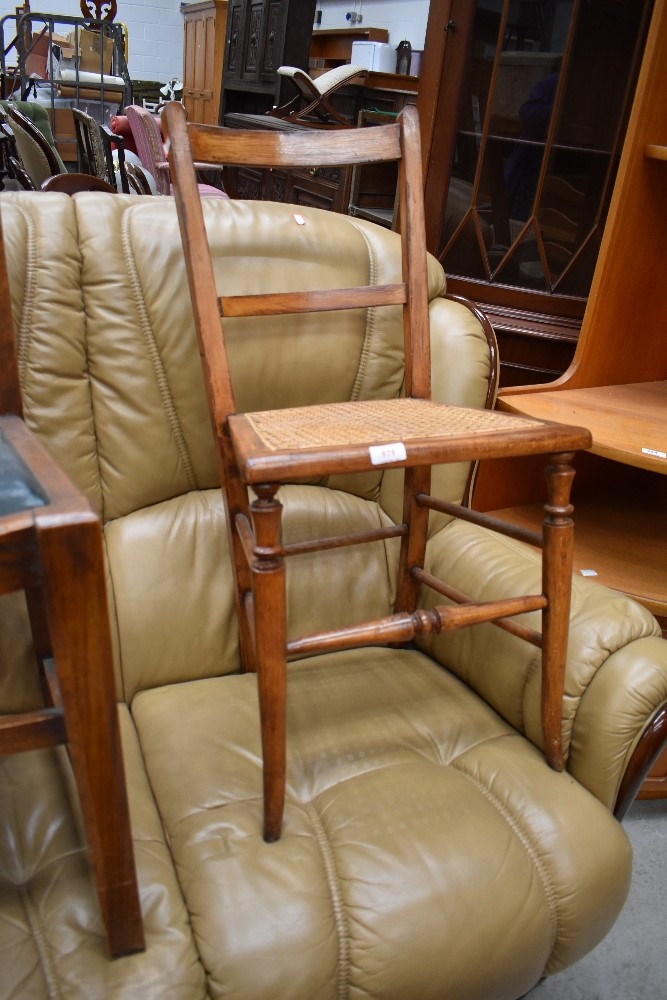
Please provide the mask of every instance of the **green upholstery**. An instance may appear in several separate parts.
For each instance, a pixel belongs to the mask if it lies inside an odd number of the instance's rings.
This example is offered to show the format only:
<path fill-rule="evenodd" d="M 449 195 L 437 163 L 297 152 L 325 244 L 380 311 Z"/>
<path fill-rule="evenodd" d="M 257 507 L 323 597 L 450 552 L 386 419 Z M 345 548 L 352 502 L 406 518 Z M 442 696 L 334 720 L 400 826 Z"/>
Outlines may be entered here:
<path fill-rule="evenodd" d="M 4 110 L 11 104 L 34 124 L 44 138 L 52 148 L 61 173 L 65 173 L 67 169 L 57 150 L 47 110 L 41 103 L 29 101 L 0 101 L 0 105 Z M 24 134 L 17 135 L 18 127 L 12 124 L 20 155 L 28 172 L 38 187 L 52 172 L 48 167 L 44 156 L 33 141 L 27 142 Z"/>

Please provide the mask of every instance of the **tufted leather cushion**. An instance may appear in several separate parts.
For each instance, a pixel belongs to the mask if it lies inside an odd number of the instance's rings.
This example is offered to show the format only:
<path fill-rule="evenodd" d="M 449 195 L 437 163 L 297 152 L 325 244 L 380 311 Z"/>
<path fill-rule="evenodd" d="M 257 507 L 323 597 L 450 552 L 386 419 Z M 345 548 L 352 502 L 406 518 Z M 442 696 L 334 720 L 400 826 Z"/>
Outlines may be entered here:
<path fill-rule="evenodd" d="M 365 649 L 294 662 L 289 667 L 288 788 L 284 835 L 276 845 L 261 840 L 261 768 L 256 679 L 240 673 L 220 494 L 172 200 L 40 195 L 1 196 L 26 417 L 104 517 L 110 602 L 133 830 L 148 945 L 146 953 L 109 963 L 61 755 L 46 751 L 0 760 L 0 946 L 11 958 L 0 997 L 230 998 L 241 1000 L 317 1000 L 369 996 L 379 1000 L 516 999 L 547 974 L 574 962 L 603 938 L 623 904 L 630 877 L 630 844 L 607 810 L 643 720 L 667 697 L 667 661 L 654 619 L 630 601 L 582 579 L 575 587 L 567 685 L 568 773 L 550 772 L 539 749 L 535 650 L 487 626 L 444 636 L 413 650 Z M 400 322 L 390 315 L 350 315 L 336 335 L 325 320 L 306 338 L 304 327 L 279 320 L 233 332 L 232 357 L 241 406 L 400 393 Z M 207 202 L 219 280 L 234 287 L 288 287 L 303 263 L 308 282 L 389 280 L 396 266 L 394 235 L 355 220 L 303 209 L 306 227 L 296 227 L 289 206 Z M 290 629 L 381 614 L 393 601 L 396 544 L 378 544 L 303 558 L 289 573 Z M 337 531 L 341 524 L 383 525 L 400 512 L 400 473 L 283 487 L 287 539 Z M 496 541 L 481 529 L 440 518 L 433 521 L 428 557 L 461 588 L 492 599 L 500 588 L 534 589 L 538 564 L 523 545 Z M 429 261 L 434 393 L 445 401 L 483 406 L 491 365 L 486 340 L 471 311 L 442 297 L 445 276 Z M 32 698 L 20 601 L 1 599 L 9 679 L 0 689 L 3 706 Z M 439 488 L 454 500 L 464 492 L 469 469 L 455 465 L 437 470 Z"/>

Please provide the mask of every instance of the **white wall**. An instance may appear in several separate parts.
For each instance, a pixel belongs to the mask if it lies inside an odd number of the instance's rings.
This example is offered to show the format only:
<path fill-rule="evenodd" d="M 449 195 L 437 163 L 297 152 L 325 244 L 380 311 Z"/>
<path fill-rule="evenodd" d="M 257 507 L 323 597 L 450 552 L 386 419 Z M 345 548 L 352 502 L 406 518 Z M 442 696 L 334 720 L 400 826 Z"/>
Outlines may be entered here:
<path fill-rule="evenodd" d="M 389 43 L 396 48 L 403 39 L 410 41 L 413 49 L 423 50 L 430 0 L 355 0 L 318 0 L 316 8 L 322 10 L 321 28 L 349 28 L 354 26 L 346 18 L 345 13 L 355 11 L 362 14 L 361 27 L 383 27 L 389 29 Z"/>
<path fill-rule="evenodd" d="M 116 21 L 127 25 L 129 40 L 129 54 L 128 65 L 131 78 L 137 81 L 141 80 L 165 82 L 172 77 L 181 77 L 182 71 L 183 23 L 180 0 L 118 0 Z M 34 0 L 31 4 L 33 12 L 71 16 L 82 16 L 78 0 Z M 14 13 L 17 3 L 0 0 L 0 16 Z M 5 47 L 13 36 L 11 24 L 7 23 L 4 28 Z"/>
<path fill-rule="evenodd" d="M 127 25 L 129 37 L 129 71 L 132 79 L 164 82 L 173 77 L 181 77 L 182 70 L 183 25 L 180 0 L 118 0 L 116 20 Z M 430 0 L 318 0 L 317 7 L 322 10 L 321 28 L 344 28 L 352 26 L 345 18 L 346 12 L 355 10 L 363 15 L 362 26 L 385 27 L 389 30 L 389 41 L 395 48 L 403 38 L 409 40 L 414 49 L 423 49 Z M 80 16 L 79 0 L 33 0 L 32 9 L 41 13 Z M 0 0 L 0 16 L 14 13 L 16 4 L 7 0 Z M 5 46 L 13 35 L 10 24 L 6 24 L 4 34 Z"/>

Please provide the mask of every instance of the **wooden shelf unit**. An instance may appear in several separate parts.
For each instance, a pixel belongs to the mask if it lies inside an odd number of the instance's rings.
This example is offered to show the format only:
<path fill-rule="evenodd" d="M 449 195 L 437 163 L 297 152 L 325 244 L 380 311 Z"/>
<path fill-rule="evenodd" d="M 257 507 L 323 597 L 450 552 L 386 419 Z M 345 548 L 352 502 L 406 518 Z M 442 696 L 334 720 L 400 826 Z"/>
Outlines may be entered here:
<path fill-rule="evenodd" d="M 663 475 L 667 474 L 667 380 L 600 386 L 538 393 L 518 394 L 502 398 L 502 408 L 521 413 L 528 412 L 543 419 L 586 426 L 593 434 L 593 453 L 622 463 L 657 472 Z"/>
<path fill-rule="evenodd" d="M 499 393 L 499 409 L 586 426 L 593 435 L 592 453 L 577 456 L 578 473 L 573 492 L 575 527 L 575 567 L 596 570 L 599 581 L 634 597 L 656 615 L 667 638 L 667 335 L 667 299 L 663 279 L 667 264 L 667 165 L 667 0 L 656 0 L 636 92 L 595 274 L 573 363 L 560 379 L 550 384 L 507 388 Z M 507 463 L 482 464 L 472 504 L 480 510 L 498 510 L 521 523 L 534 523 L 535 511 L 525 468 Z M 640 797 L 667 796 L 667 754 L 664 750 L 641 790 Z"/>
<path fill-rule="evenodd" d="M 351 62 L 352 46 L 353 41 L 382 42 L 388 42 L 389 34 L 387 29 L 370 27 L 366 28 L 356 28 L 332 29 L 317 29 L 313 31 L 310 45 L 309 62 L 311 75 L 316 75 L 332 68 Z"/>

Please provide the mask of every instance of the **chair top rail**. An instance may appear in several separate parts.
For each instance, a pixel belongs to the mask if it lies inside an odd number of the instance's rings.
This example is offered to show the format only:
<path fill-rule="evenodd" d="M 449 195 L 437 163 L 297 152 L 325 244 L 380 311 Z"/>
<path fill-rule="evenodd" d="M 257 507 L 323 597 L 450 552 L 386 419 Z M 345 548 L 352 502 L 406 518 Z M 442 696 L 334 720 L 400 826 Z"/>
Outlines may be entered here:
<path fill-rule="evenodd" d="M 208 163 L 270 167 L 286 166 L 307 167 L 332 164 L 349 165 L 398 160 L 401 156 L 400 126 L 395 123 L 378 128 L 364 130 L 366 134 L 361 138 L 359 129 L 316 131 L 307 133 L 273 132 L 228 129 L 189 123 L 188 130 L 193 159 Z"/>

